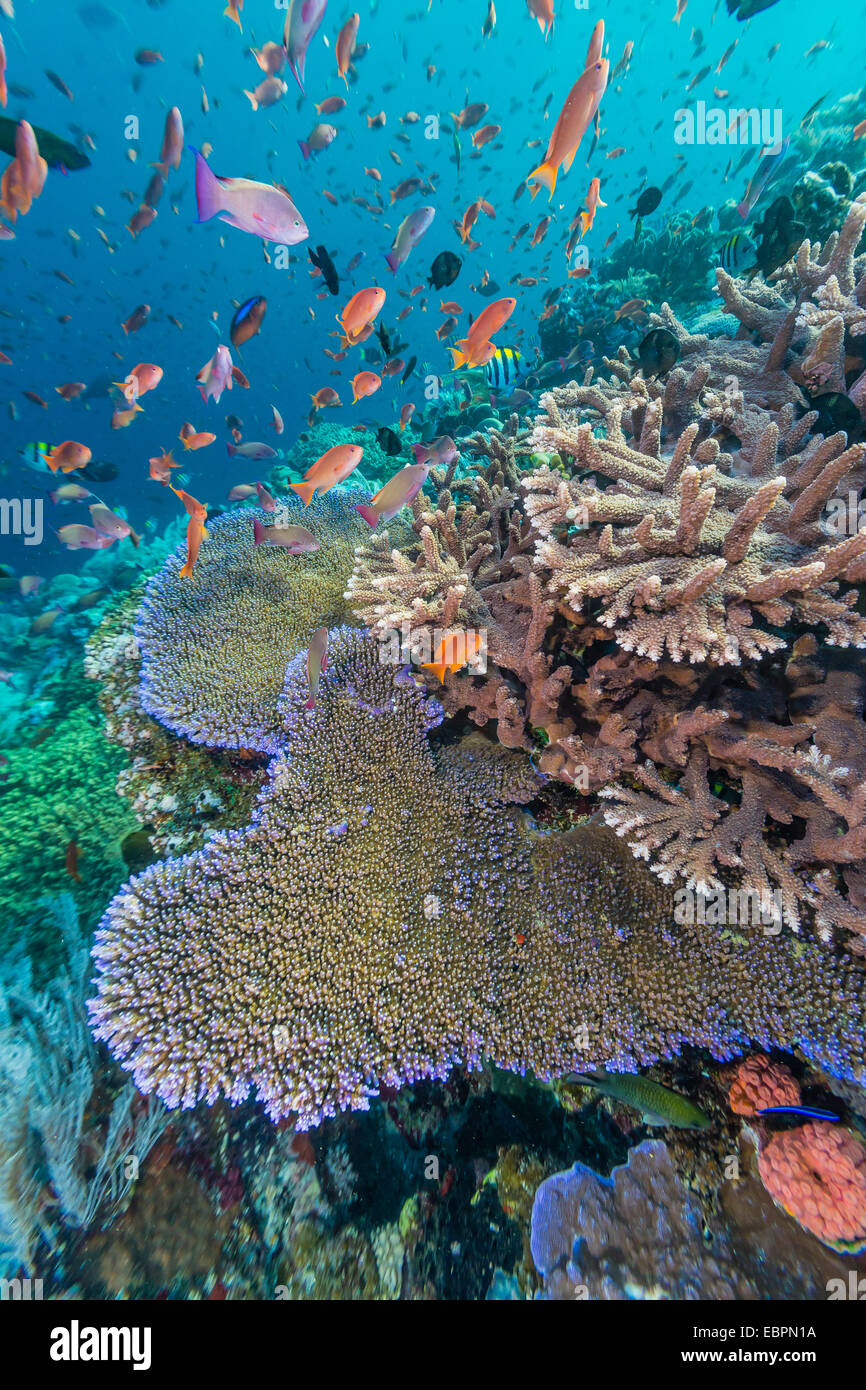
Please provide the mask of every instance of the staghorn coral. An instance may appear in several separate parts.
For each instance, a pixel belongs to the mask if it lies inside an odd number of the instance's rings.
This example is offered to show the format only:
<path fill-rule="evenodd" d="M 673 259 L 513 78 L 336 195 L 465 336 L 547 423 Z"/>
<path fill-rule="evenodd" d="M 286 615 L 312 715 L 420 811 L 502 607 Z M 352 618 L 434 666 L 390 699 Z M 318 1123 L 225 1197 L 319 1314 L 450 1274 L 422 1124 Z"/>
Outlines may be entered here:
<path fill-rule="evenodd" d="M 518 476 L 514 456 L 515 417 L 510 423 L 512 434 L 470 439 L 468 447 L 485 451 L 491 462 L 473 474 L 456 479 L 453 468 L 435 471 L 431 480 L 438 489 L 435 508 L 423 493 L 412 502 L 416 543 L 399 550 L 392 548 L 388 532 L 373 536 L 358 552 L 346 596 L 357 618 L 382 637 L 395 631 L 403 633 L 407 654 L 423 640 L 435 651 L 436 633 L 454 626 L 484 633 L 487 674 L 449 674 L 440 696 L 449 715 L 465 709 L 479 726 L 495 720 L 498 739 L 508 748 L 530 748 L 529 728 L 556 724 L 559 697 L 571 678 L 570 666 L 557 666 L 545 648 L 547 632 L 553 618 L 554 604 L 543 597 L 541 581 L 529 571 L 528 554 L 532 545 L 529 528 L 516 512 L 513 488 Z M 459 490 L 469 494 L 466 501 L 458 502 L 453 494 Z"/>
<path fill-rule="evenodd" d="M 148 585 L 135 634 L 142 656 L 141 706 L 170 729 L 199 744 L 273 752 L 278 731 L 275 709 L 287 666 L 319 626 L 337 624 L 347 615 L 343 593 L 353 560 L 353 547 L 369 530 L 353 508 L 368 494 L 339 486 L 306 508 L 292 495 L 271 518 L 258 509 L 225 514 L 212 523 L 191 581 L 178 576 L 186 553 L 183 545 Z M 320 550 L 292 557 L 281 548 L 253 544 L 253 520 L 303 523 L 320 541 Z"/>
<path fill-rule="evenodd" d="M 532 443 L 570 455 L 581 472 L 593 471 L 615 482 L 603 488 L 542 469 L 523 479 L 526 511 L 538 536 L 534 567 L 573 618 L 581 621 L 592 603 L 592 622 L 611 630 L 620 646 L 658 662 L 666 652 L 674 662 L 737 664 L 783 647 L 785 638 L 769 630 L 793 622 L 826 625 L 831 644 L 866 646 L 866 621 L 854 611 L 855 591 L 836 599 L 838 580 L 856 581 L 866 569 L 866 535 L 849 537 L 835 545 L 805 544 L 801 537 L 839 481 L 862 463 L 866 448 L 835 439 L 833 450 L 812 448 L 796 460 L 793 485 L 775 472 L 778 432 L 773 425 L 763 434 L 751 479 L 732 477 L 715 440 L 697 441 L 698 425 L 685 429 L 668 460 L 660 451 L 660 410 L 648 409 L 638 449 L 626 444 L 615 405 L 606 412 L 607 437 L 595 440 L 589 426 L 538 425 Z M 808 487 L 796 482 L 809 475 Z"/>
<path fill-rule="evenodd" d="M 811 1122 L 790 1131 L 774 1134 L 759 1152 L 758 1167 L 763 1184 L 775 1201 L 802 1226 L 832 1248 L 850 1254 L 866 1250 L 866 1148 L 854 1134 L 829 1122 Z"/>
<path fill-rule="evenodd" d="M 235 1103 L 254 1090 L 274 1119 L 294 1111 L 305 1128 L 342 1109 L 365 1109 L 380 1086 L 397 1088 L 425 1076 L 444 1077 L 455 1064 L 478 1067 L 484 1057 L 510 1070 L 532 1069 L 542 1080 L 587 1066 L 633 1067 L 676 1054 L 686 1041 L 727 1059 L 750 1039 L 762 1046 L 799 1046 L 832 1072 L 849 1078 L 863 1075 L 864 985 L 852 964 L 827 962 L 815 948 L 762 938 L 728 940 L 713 929 L 675 925 L 671 895 L 638 867 L 605 828 L 587 826 L 566 836 L 535 836 L 492 796 L 496 788 L 511 796 L 516 783 L 501 770 L 468 783 L 461 760 L 433 754 L 426 737 L 443 713 L 405 671 L 381 665 L 376 639 L 348 629 L 331 634 L 332 657 L 316 710 L 308 711 L 303 657 L 291 663 L 280 708 L 284 740 L 248 830 L 216 834 L 202 852 L 153 867 L 130 881 L 110 906 L 96 939 L 97 993 L 90 1006 L 94 1029 L 144 1090 L 183 1107 L 224 1093 Z"/>

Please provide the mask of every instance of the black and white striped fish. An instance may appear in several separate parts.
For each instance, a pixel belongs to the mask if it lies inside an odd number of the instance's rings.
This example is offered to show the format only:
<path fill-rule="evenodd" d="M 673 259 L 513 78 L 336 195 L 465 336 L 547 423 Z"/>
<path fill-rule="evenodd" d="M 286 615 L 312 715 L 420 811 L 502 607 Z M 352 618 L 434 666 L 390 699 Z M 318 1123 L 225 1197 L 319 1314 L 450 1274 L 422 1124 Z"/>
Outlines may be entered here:
<path fill-rule="evenodd" d="M 518 349 L 507 347 L 497 349 L 493 356 L 484 368 L 485 379 L 491 390 L 505 392 L 513 388 L 522 373 L 522 356 Z"/>

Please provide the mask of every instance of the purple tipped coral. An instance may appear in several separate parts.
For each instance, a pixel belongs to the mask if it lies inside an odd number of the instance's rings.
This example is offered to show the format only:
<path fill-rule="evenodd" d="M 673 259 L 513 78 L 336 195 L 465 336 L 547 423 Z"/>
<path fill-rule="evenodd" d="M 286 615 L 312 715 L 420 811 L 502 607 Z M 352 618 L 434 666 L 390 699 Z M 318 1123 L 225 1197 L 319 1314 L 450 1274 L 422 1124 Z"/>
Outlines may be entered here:
<path fill-rule="evenodd" d="M 279 503 L 280 511 L 270 517 L 258 509 L 231 511 L 210 523 L 193 578 L 179 577 L 186 552 L 184 544 L 149 583 L 135 632 L 142 654 L 142 705 L 146 711 L 173 731 L 208 746 L 275 752 L 280 732 L 275 709 L 288 663 L 307 645 L 315 628 L 339 623 L 347 613 L 343 592 L 354 561 L 354 547 L 368 530 L 353 508 L 369 494 L 356 489 L 336 488 L 305 510 L 295 496 Z M 317 552 L 293 556 L 279 548 L 254 545 L 253 522 L 295 521 L 301 518 L 321 543 Z"/>
<path fill-rule="evenodd" d="M 501 800 L 526 801 L 529 794 L 523 757 L 498 749 L 489 767 L 479 744 L 466 753 L 432 749 L 426 735 L 442 718 L 442 708 L 401 669 L 382 665 L 376 639 L 351 628 L 330 633 L 330 661 L 315 710 L 308 710 L 304 655 L 291 663 L 278 707 L 285 747 L 273 760 L 250 828 L 216 834 L 201 852 L 152 867 L 128 883 L 110 905 L 96 938 L 97 994 L 90 1006 L 94 1028 L 145 1092 L 155 1091 L 171 1106 L 257 1094 L 275 1119 L 295 1111 L 304 1127 L 344 1109 L 365 1109 L 382 1084 L 394 1088 L 489 1059 L 505 1068 L 548 1076 L 595 1066 L 629 1068 L 676 1054 L 686 1042 L 704 1046 L 719 1058 L 737 1054 L 747 1042 L 794 1047 L 846 1078 L 863 1074 L 864 989 L 853 969 L 777 938 L 729 939 L 716 930 L 675 925 L 672 897 L 604 827 L 585 826 L 566 836 L 537 836 Z"/>

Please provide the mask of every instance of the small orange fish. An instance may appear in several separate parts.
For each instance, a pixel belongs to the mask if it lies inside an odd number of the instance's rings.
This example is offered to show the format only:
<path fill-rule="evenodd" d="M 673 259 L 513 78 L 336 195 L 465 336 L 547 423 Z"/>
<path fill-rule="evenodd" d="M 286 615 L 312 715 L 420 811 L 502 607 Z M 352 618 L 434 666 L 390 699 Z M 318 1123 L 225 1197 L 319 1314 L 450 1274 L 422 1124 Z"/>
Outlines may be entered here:
<path fill-rule="evenodd" d="M 461 629 L 444 634 L 434 654 L 434 660 L 429 663 L 421 663 L 423 669 L 431 670 L 444 686 L 446 674 L 457 672 L 477 654 L 481 645 L 481 634 L 476 632 L 469 636 Z"/>
<path fill-rule="evenodd" d="M 187 560 L 179 572 L 182 577 L 192 577 L 199 553 L 202 540 L 206 534 L 203 525 L 194 516 L 190 516 L 187 528 Z"/>
<path fill-rule="evenodd" d="M 171 475 L 169 470 L 180 466 L 173 458 L 172 453 L 163 451 L 162 455 L 149 459 L 149 478 L 159 482 L 167 486 Z"/>

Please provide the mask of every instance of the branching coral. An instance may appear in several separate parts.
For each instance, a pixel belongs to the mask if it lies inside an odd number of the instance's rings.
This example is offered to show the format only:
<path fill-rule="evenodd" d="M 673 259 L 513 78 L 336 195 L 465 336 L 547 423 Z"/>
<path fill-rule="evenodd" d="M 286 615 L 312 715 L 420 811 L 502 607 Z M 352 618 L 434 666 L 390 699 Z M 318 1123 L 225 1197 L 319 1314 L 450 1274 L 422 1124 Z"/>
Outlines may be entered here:
<path fill-rule="evenodd" d="M 800 1046 L 838 1075 L 863 1074 L 864 985 L 851 966 L 827 964 L 816 950 L 758 937 L 733 941 L 708 928 L 675 925 L 670 894 L 636 865 L 604 828 L 587 827 L 568 836 L 535 837 L 495 797 L 527 797 L 525 779 L 509 774 L 500 751 L 490 773 L 450 751 L 436 757 L 425 737 L 443 713 L 404 669 L 381 665 L 376 639 L 347 629 L 330 634 L 332 658 L 315 711 L 308 711 L 303 657 L 290 666 L 280 710 L 286 747 L 275 758 L 249 829 L 215 835 L 202 852 L 147 869 L 116 897 L 96 937 L 97 995 L 90 1005 L 94 1028 L 143 1089 L 184 1107 L 224 1093 L 237 1102 L 253 1089 L 275 1118 L 295 1110 L 306 1127 L 343 1108 L 364 1108 L 381 1085 L 397 1087 L 424 1076 L 442 1077 L 457 1063 L 475 1067 L 484 1056 L 504 1067 L 550 1077 L 586 1065 L 633 1067 L 678 1052 L 686 1040 L 727 1058 L 751 1038 L 761 1045 Z"/>
<path fill-rule="evenodd" d="M 432 481 L 439 490 L 434 509 L 423 492 L 413 502 L 415 545 L 393 550 L 387 531 L 359 549 L 346 597 L 356 616 L 380 635 L 405 631 L 409 647 L 425 639 L 430 649 L 435 649 L 435 634 L 455 626 L 483 633 L 489 672 L 484 676 L 449 674 L 441 699 L 449 714 L 465 708 L 480 726 L 495 719 L 498 738 L 507 748 L 530 747 L 528 728 L 554 722 L 560 695 L 572 676 L 569 665 L 557 666 L 544 647 L 555 604 L 543 596 L 541 581 L 530 572 L 528 557 L 532 544 L 528 526 L 515 511 L 513 486 L 518 476 L 506 435 L 484 442 L 490 463 L 472 475 L 455 480 L 453 468 L 446 474 L 434 474 Z M 458 502 L 455 492 L 468 493 L 468 500 Z"/>

